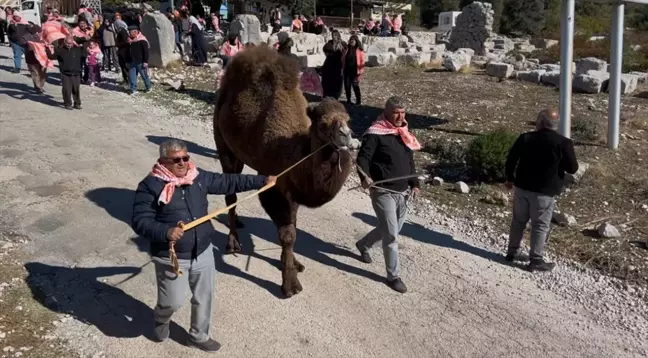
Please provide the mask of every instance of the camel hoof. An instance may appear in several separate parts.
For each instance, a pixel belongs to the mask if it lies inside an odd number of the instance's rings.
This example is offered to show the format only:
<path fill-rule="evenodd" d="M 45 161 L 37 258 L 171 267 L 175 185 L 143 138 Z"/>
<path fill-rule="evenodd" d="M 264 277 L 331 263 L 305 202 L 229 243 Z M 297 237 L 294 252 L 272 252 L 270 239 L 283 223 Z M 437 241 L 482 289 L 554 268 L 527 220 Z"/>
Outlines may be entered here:
<path fill-rule="evenodd" d="M 291 270 L 286 272 L 285 271 L 284 279 L 282 285 L 282 290 L 287 299 L 300 293 L 303 289 L 297 277 L 297 270 Z"/>

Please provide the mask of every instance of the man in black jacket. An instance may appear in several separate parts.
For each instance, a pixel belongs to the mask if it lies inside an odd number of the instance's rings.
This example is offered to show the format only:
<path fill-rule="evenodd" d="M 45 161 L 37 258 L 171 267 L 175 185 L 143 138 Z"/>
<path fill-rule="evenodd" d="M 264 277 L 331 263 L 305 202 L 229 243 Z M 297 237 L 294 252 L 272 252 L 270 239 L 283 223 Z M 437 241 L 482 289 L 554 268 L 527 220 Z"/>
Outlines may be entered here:
<path fill-rule="evenodd" d="M 69 110 L 73 109 L 81 109 L 80 89 L 81 73 L 81 61 L 83 48 L 77 44 L 73 36 L 69 36 L 59 41 L 59 45 L 55 49 L 53 53 L 47 45 L 46 52 L 49 59 L 54 60 L 58 60 L 62 81 L 62 92 L 65 108 Z M 73 103 L 72 98 L 74 101 L 74 108 Z"/>
<path fill-rule="evenodd" d="M 128 63 L 127 63 L 131 95 L 135 95 L 137 93 L 138 85 L 138 74 L 142 76 L 145 86 L 146 93 L 151 91 L 151 81 L 148 73 L 149 43 L 145 37 L 140 32 L 138 26 L 129 26 L 129 44 L 130 42 Z"/>
<path fill-rule="evenodd" d="M 573 174 L 578 170 L 578 166 L 572 141 L 556 132 L 559 120 L 558 109 L 550 108 L 540 112 L 536 122 L 536 131 L 524 133 L 517 139 L 509 153 L 506 164 L 507 188 L 512 189 L 515 185 L 513 211 L 513 215 L 509 237 L 508 252 L 506 257 L 508 261 L 530 261 L 528 268 L 531 271 L 551 271 L 556 264 L 544 261 L 543 257 L 545 245 L 550 227 L 555 201 L 555 196 L 560 194 L 564 185 L 565 172 Z M 520 253 L 520 247 L 526 225 L 531 220 L 531 247 L 529 256 Z"/>
<path fill-rule="evenodd" d="M 178 140 L 170 140 L 160 144 L 158 161 L 149 175 L 139 183 L 135 196 L 133 207 L 132 226 L 135 232 L 151 241 L 151 251 L 156 270 L 158 289 L 158 301 L 154 310 L 155 322 L 155 336 L 160 342 L 168 338 L 171 315 L 183 305 L 188 288 L 192 293 L 191 327 L 189 333 L 188 345 L 210 352 L 218 351 L 221 345 L 210 338 L 209 333 L 211 319 L 215 269 L 211 243 L 216 233 L 210 220 L 186 232 L 178 226 L 179 222 L 187 223 L 208 214 L 207 194 L 225 195 L 261 188 L 265 185 L 275 181 L 275 177 L 235 174 L 220 174 L 209 172 L 197 168 L 191 163 L 185 144 Z M 173 272 L 169 251 L 171 241 L 173 242 L 179 265 L 184 274 L 180 277 Z"/>
<path fill-rule="evenodd" d="M 387 100 L 383 114 L 376 120 L 365 134 L 356 160 L 363 188 L 369 188 L 372 202 L 378 221 L 378 226 L 355 244 L 360 253 L 362 260 L 367 263 L 373 262 L 367 250 L 381 240 L 387 273 L 387 282 L 390 287 L 399 292 L 404 293 L 408 290 L 399 275 L 398 264 L 398 247 L 397 238 L 406 218 L 407 210 L 407 202 L 410 196 L 414 197 L 418 195 L 420 186 L 417 177 L 394 180 L 374 185 L 373 182 L 396 178 L 415 174 L 415 168 L 412 151 L 420 149 L 420 144 L 408 130 L 405 115 L 404 101 L 398 97 L 392 97 Z"/>

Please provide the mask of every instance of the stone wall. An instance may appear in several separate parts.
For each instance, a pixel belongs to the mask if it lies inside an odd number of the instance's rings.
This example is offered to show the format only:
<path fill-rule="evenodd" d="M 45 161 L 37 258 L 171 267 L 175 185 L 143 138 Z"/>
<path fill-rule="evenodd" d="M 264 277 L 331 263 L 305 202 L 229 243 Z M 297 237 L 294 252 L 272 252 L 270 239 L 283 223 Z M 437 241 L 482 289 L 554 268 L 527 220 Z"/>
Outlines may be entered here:
<path fill-rule="evenodd" d="M 474 50 L 476 55 L 485 55 L 493 46 L 492 40 L 493 36 L 493 16 L 494 12 L 490 3 L 474 2 L 463 8 L 462 13 L 458 15 L 456 22 L 456 26 L 454 27 L 450 36 L 449 46 L 450 50 L 456 50 L 460 48 L 469 48 Z"/>

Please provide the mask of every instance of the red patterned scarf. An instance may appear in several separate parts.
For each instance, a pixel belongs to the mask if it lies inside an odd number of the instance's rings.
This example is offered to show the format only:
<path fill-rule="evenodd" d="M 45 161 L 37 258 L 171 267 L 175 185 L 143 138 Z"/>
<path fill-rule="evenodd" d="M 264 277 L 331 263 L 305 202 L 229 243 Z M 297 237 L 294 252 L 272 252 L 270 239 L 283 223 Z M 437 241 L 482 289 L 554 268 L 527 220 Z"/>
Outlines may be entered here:
<path fill-rule="evenodd" d="M 385 119 L 384 114 L 381 114 L 377 119 L 365 133 L 365 134 L 388 135 L 398 135 L 402 140 L 407 147 L 414 151 L 420 150 L 421 146 L 416 138 L 408 129 L 407 123 L 405 120 L 403 126 L 399 127 L 395 127 L 392 123 Z"/>
<path fill-rule="evenodd" d="M 167 182 L 162 191 L 158 199 L 158 203 L 167 204 L 169 203 L 175 191 L 175 187 L 183 185 L 192 185 L 194 180 L 198 175 L 198 171 L 193 163 L 189 162 L 189 169 L 185 177 L 180 178 L 171 173 L 167 168 L 158 163 L 154 165 L 150 173 L 153 176 Z"/>

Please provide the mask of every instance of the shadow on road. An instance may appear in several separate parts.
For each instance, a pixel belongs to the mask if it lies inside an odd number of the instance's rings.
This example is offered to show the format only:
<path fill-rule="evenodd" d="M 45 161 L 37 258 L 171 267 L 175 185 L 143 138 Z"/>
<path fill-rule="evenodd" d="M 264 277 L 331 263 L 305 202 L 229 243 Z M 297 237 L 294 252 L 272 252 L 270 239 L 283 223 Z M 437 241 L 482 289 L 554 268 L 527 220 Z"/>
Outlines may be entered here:
<path fill-rule="evenodd" d="M 344 247 L 324 241 L 304 231 L 297 228 L 297 238 L 294 248 L 294 252 L 305 257 L 336 269 L 373 280 L 382 283 L 384 282 L 384 278 L 377 274 L 339 261 L 328 255 L 336 255 L 358 259 L 359 255 L 356 254 Z M 270 258 L 260 255 L 254 247 L 251 235 L 255 236 L 279 246 L 263 250 L 274 251 L 276 257 L 280 257 L 281 250 L 279 243 L 277 230 L 273 222 L 267 219 L 260 218 L 239 216 L 245 227 L 238 230 L 239 237 L 243 250 L 243 254 L 258 258 L 267 262 L 280 270 L 281 266 L 280 260 Z M 226 225 L 227 223 L 227 215 L 222 215 L 218 217 L 218 221 Z M 222 248 L 227 241 L 223 240 Z"/>
<path fill-rule="evenodd" d="M 431 244 L 436 246 L 449 248 L 461 251 L 484 258 L 485 259 L 499 263 L 504 263 L 503 256 L 471 245 L 462 241 L 455 240 L 452 236 L 430 230 L 421 225 L 410 222 L 406 222 L 403 227 L 400 233 L 402 235 L 424 243 Z M 376 217 L 363 213 L 356 212 L 351 215 L 367 224 L 375 227 L 378 223 Z"/>
<path fill-rule="evenodd" d="M 131 221 L 133 204 L 135 193 L 132 189 L 118 188 L 105 187 L 90 190 L 85 193 L 86 198 L 108 212 L 112 217 L 130 225 Z"/>
<path fill-rule="evenodd" d="M 205 147 L 190 141 L 178 138 L 173 138 L 164 136 L 146 135 L 149 142 L 159 145 L 165 141 L 171 139 L 180 139 L 186 144 L 188 152 L 200 155 L 205 157 L 210 158 L 218 159 L 218 154 L 216 150 L 211 148 Z"/>
<path fill-rule="evenodd" d="M 53 97 L 47 94 L 40 94 L 34 91 L 33 87 L 29 85 L 23 83 L 7 82 L 0 81 L 0 95 L 4 94 L 9 96 L 15 99 L 22 100 L 28 100 L 40 103 L 54 107 L 62 107 L 62 104 L 54 100 Z"/>
<path fill-rule="evenodd" d="M 141 272 L 141 268 L 133 267 L 116 267 L 72 268 L 53 266 L 36 262 L 24 264 L 29 276 L 25 279 L 31 291 L 33 298 L 51 311 L 69 315 L 84 323 L 95 326 L 106 336 L 121 338 L 133 338 L 141 336 L 153 341 L 153 310 L 142 302 L 134 298 L 118 288 L 106 283 L 101 282 L 101 279 L 116 275 L 126 274 L 135 275 Z M 172 321 L 171 326 L 171 339 L 182 344 L 186 343 L 187 334 L 185 330 Z"/>

